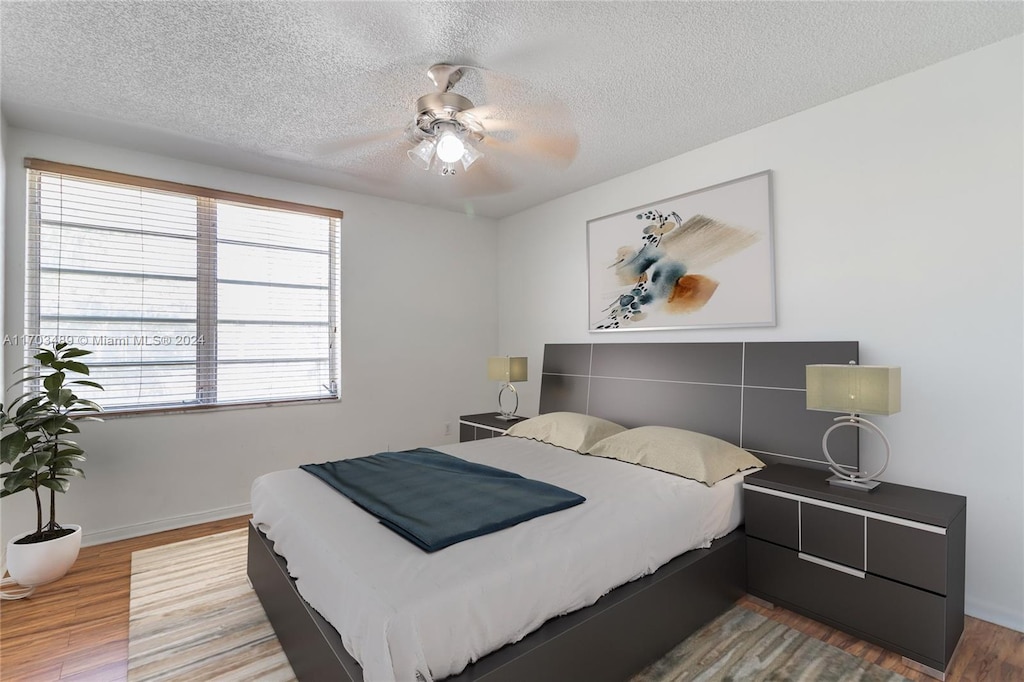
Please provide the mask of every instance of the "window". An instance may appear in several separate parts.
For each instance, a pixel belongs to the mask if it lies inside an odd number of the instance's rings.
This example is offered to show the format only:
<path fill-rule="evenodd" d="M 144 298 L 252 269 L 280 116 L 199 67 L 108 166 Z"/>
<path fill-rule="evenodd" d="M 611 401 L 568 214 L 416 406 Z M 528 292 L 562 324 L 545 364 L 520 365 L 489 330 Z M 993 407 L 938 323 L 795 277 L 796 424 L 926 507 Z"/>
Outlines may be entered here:
<path fill-rule="evenodd" d="M 66 341 L 95 352 L 88 359 L 94 377 L 107 390 L 86 396 L 115 411 L 337 398 L 339 394 L 338 316 L 340 211 L 299 205 L 42 161 L 28 158 L 28 260 L 26 290 L 26 354 L 36 345 Z"/>

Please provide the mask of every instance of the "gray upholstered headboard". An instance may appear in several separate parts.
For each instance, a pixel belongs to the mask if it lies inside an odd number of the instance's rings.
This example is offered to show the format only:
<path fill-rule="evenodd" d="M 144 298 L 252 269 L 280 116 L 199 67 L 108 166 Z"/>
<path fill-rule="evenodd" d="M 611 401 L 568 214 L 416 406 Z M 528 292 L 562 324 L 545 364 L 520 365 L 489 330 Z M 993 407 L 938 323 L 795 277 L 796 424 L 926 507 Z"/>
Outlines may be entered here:
<path fill-rule="evenodd" d="M 825 463 L 820 440 L 836 415 L 805 409 L 805 364 L 859 362 L 859 342 L 736 342 L 714 343 L 546 344 L 544 356 L 539 412 L 570 411 L 595 415 L 631 427 L 653 424 L 687 429 L 713 435 L 756 453 L 763 460 L 815 466 Z M 838 463 L 859 467 L 858 429 L 839 429 L 829 438 L 829 451 Z"/>

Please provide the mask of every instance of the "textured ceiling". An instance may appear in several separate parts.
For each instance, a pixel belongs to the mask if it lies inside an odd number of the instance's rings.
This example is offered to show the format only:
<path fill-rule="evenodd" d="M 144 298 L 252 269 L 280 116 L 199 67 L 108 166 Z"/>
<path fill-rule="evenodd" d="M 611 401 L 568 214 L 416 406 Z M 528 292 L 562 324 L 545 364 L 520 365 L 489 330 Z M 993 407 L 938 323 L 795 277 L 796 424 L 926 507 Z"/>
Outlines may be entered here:
<path fill-rule="evenodd" d="M 496 217 L 502 217 L 1024 31 L 1024 3 L 1004 2 L 220 2 L 167 0 L 163 2 L 4 2 L 0 3 L 0 104 L 9 124 L 226 167 Z M 434 89 L 424 72 L 434 62 L 480 65 L 503 77 L 486 81 L 472 71 L 454 89 L 479 104 L 497 104 L 506 117 L 541 128 L 563 104 L 579 139 L 578 155 L 566 169 L 524 161 L 511 154 L 492 155 L 454 181 L 418 171 L 404 156 L 408 146 L 401 138 L 369 139 L 336 156 L 308 158 L 317 145 L 402 127 L 412 118 L 416 98 Z M 498 173 L 511 182 L 499 192 L 483 194 L 483 187 Z"/>

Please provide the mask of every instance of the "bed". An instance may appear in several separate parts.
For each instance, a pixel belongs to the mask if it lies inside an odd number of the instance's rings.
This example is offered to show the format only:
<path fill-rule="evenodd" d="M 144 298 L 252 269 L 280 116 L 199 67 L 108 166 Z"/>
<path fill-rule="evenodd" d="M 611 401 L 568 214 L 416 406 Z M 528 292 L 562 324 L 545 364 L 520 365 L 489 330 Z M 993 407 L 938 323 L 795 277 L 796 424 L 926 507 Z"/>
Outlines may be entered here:
<path fill-rule="evenodd" d="M 738 491 L 743 476 L 737 474 L 711 487 L 628 464 L 584 456 L 520 438 L 500 438 L 439 448 L 451 454 L 569 487 L 589 498 L 587 503 L 428 555 L 382 528 L 374 519 L 302 471 L 279 472 L 254 484 L 254 522 L 250 529 L 249 576 L 299 679 L 380 680 L 384 679 L 519 680 L 625 680 L 728 607 L 745 592 L 745 560 Z M 804 364 L 858 360 L 855 342 L 639 344 L 550 344 L 545 347 L 539 412 L 571 411 L 606 418 L 628 427 L 657 424 L 707 433 L 750 450 L 763 460 L 821 466 L 820 435 L 828 426 L 828 416 L 804 410 Z M 857 465 L 857 443 L 854 435 L 829 447 L 845 464 Z M 626 496 L 626 508 L 637 510 L 631 523 L 619 523 L 623 511 L 603 501 Z M 457 642 L 457 651 L 437 656 L 432 638 Z M 645 536 L 628 552 L 616 551 L 639 530 Z M 317 563 L 333 566 L 329 579 L 311 569 Z M 648 509 L 646 498 L 664 500 L 661 509 Z M 365 672 L 349 651 L 368 663 Z M 393 670 L 380 667 L 381 659 L 392 661 Z M 588 466 L 585 475 L 577 471 L 581 460 Z M 510 625 L 512 634 L 495 632 Z"/>

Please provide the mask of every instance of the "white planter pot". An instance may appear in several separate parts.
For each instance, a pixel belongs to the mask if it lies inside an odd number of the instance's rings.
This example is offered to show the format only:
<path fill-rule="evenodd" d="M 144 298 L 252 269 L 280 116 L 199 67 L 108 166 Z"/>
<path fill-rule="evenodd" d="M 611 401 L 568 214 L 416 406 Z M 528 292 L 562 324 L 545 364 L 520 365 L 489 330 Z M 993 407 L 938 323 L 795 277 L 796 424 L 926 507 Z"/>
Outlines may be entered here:
<path fill-rule="evenodd" d="M 76 560 L 81 546 L 82 530 L 79 525 L 67 524 L 64 528 L 73 528 L 74 532 L 57 539 L 31 544 L 15 544 L 17 540 L 31 534 L 31 532 L 22 533 L 7 543 L 7 569 L 11 576 L 18 584 L 26 587 L 45 584 L 56 580 L 64 576 Z"/>

